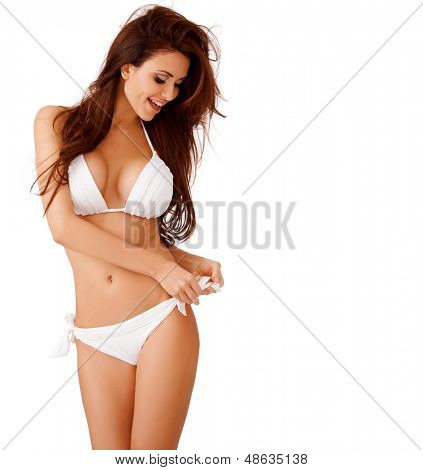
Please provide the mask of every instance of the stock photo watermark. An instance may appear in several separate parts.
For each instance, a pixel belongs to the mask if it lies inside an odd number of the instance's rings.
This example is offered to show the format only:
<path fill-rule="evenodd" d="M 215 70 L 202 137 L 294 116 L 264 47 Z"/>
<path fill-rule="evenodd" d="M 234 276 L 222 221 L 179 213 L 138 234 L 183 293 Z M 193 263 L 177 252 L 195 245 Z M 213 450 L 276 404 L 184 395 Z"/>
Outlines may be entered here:
<path fill-rule="evenodd" d="M 233 249 L 253 248 L 259 250 L 287 248 L 291 250 L 295 249 L 295 244 L 288 225 L 296 205 L 296 201 L 282 202 L 256 201 L 250 205 L 241 200 L 233 200 L 229 202 L 221 200 L 215 200 L 205 202 L 193 201 L 196 215 L 196 226 L 194 234 L 183 245 L 189 248 L 195 249 L 203 247 L 205 241 L 211 241 L 212 248 L 218 248 L 223 246 Z M 125 247 L 129 249 L 135 245 L 140 245 L 151 248 L 158 243 L 154 230 L 149 236 L 149 231 L 135 218 L 125 218 Z M 168 204 L 162 207 L 153 201 L 143 205 L 143 212 L 147 214 L 163 213 Z M 128 213 L 139 211 L 140 201 L 127 201 Z"/>

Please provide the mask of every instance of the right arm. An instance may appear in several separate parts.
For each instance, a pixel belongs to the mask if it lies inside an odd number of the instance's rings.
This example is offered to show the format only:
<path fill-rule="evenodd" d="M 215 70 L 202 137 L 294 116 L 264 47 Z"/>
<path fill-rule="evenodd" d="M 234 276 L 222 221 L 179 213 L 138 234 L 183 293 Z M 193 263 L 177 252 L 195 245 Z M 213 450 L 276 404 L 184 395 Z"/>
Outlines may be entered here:
<path fill-rule="evenodd" d="M 46 214 L 48 224 L 54 240 L 58 243 L 70 249 L 138 273 L 149 275 L 158 281 L 169 294 L 187 303 L 197 302 L 201 289 L 195 277 L 176 263 L 165 258 L 159 253 L 130 244 L 92 224 L 83 220 L 75 214 L 68 184 L 62 184 Z M 40 109 L 35 117 L 34 132 L 37 177 L 57 159 L 61 145 L 61 132 L 56 132 L 53 126 L 53 120 L 57 112 L 57 108 L 53 106 L 47 106 Z M 41 196 L 44 209 L 46 208 L 52 193 L 57 184 L 54 179 L 50 183 L 48 190 Z M 43 184 L 50 170 L 49 170 L 38 179 L 40 192 L 44 189 Z M 55 121 L 60 126 L 63 116 Z"/>

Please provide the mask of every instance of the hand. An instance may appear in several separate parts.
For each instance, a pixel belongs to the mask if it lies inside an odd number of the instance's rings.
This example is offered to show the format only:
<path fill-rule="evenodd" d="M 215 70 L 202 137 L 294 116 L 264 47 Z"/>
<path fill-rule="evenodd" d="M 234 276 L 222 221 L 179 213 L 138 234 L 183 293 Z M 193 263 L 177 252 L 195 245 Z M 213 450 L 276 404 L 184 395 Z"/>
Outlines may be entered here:
<path fill-rule="evenodd" d="M 183 268 L 174 261 L 163 262 L 158 270 L 156 275 L 154 277 L 169 294 L 182 302 L 190 304 L 194 303 L 198 306 L 199 302 L 198 296 L 201 294 L 201 288 L 195 276 L 191 273 Z"/>
<path fill-rule="evenodd" d="M 221 271 L 221 264 L 217 261 L 211 260 L 203 257 L 199 264 L 197 264 L 193 270 L 193 274 L 203 276 L 209 276 L 213 282 L 218 282 L 221 288 L 224 284 L 223 277 Z M 216 293 L 216 292 L 211 286 L 201 291 L 202 296 L 204 294 L 206 295 Z"/>

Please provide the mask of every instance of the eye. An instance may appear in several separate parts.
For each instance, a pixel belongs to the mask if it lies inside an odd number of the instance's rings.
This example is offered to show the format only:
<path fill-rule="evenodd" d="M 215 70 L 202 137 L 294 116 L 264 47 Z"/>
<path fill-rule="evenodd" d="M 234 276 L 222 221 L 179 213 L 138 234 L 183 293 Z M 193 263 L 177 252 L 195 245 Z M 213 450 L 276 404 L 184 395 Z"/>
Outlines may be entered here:
<path fill-rule="evenodd" d="M 158 76 L 155 76 L 155 81 L 160 84 L 166 83 L 165 82 L 165 81 L 160 79 Z"/>
<path fill-rule="evenodd" d="M 165 83 L 165 80 L 160 79 L 158 76 L 155 76 L 155 79 L 156 83 L 162 84 Z M 184 83 L 179 83 L 181 84 L 175 84 L 176 87 L 180 88 L 183 84 Z"/>

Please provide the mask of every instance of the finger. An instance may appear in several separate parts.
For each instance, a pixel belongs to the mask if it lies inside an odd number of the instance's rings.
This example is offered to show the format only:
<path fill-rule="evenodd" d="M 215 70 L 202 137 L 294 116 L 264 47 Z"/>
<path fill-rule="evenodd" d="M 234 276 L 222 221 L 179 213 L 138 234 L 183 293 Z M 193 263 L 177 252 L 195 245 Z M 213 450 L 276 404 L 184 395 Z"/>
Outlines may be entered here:
<path fill-rule="evenodd" d="M 174 297 L 176 297 L 176 298 L 184 303 L 192 304 L 190 299 L 186 294 L 184 291 L 181 291 L 179 295 Z"/>
<path fill-rule="evenodd" d="M 219 284 L 219 287 L 222 287 L 224 284 L 223 276 L 222 275 L 220 271 L 219 271 L 218 275 L 212 278 L 212 282 L 215 283 Z"/>
<path fill-rule="evenodd" d="M 215 266 L 213 266 L 212 269 L 211 278 L 213 282 L 219 282 L 219 279 L 221 275 L 220 271 L 220 267 L 217 265 Z"/>
<path fill-rule="evenodd" d="M 197 279 L 195 278 L 193 278 L 190 283 L 189 288 L 193 290 L 196 296 L 200 295 L 200 294 L 202 290 L 200 285 Z"/>
<path fill-rule="evenodd" d="M 212 287 L 208 287 L 208 288 L 202 290 L 201 295 L 208 295 L 216 292 L 214 290 Z"/>
<path fill-rule="evenodd" d="M 198 296 L 194 290 L 189 286 L 187 286 L 185 290 L 186 295 L 190 298 L 190 303 L 194 303 L 198 306 L 200 302 L 199 301 Z M 200 291 L 201 293 L 201 288 Z"/>

